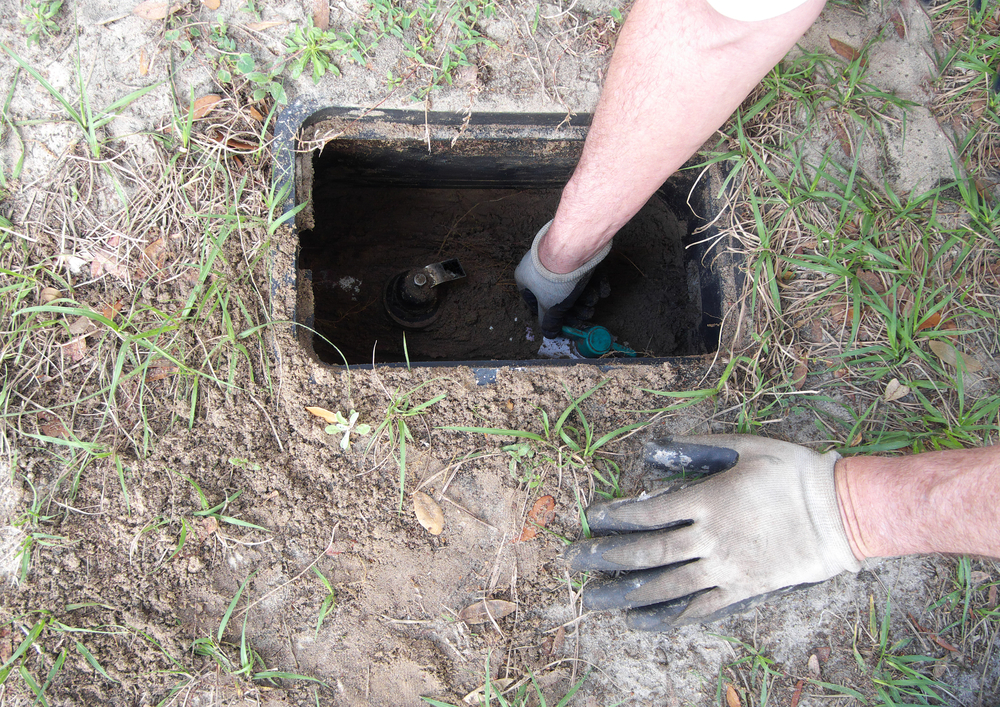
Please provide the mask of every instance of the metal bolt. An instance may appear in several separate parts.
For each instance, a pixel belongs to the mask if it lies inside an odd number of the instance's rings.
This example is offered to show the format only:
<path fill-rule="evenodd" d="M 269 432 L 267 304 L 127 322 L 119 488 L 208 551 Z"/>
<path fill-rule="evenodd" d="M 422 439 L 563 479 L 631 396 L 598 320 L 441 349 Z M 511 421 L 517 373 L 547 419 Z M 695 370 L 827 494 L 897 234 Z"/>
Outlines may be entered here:
<path fill-rule="evenodd" d="M 416 286 L 420 287 L 424 286 L 427 282 L 427 276 L 422 273 L 418 273 L 413 276 L 413 282 Z"/>

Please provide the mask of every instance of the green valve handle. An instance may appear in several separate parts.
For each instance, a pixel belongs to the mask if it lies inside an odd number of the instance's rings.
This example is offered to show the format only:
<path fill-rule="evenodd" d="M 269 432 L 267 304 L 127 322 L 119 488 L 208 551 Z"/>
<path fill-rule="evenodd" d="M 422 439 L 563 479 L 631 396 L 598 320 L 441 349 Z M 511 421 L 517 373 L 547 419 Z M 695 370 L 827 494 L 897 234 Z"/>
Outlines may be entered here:
<path fill-rule="evenodd" d="M 580 354 L 588 358 L 598 358 L 614 351 L 629 357 L 636 357 L 636 352 L 626 347 L 614 343 L 613 338 L 609 330 L 602 326 L 594 326 L 584 331 L 563 325 L 561 332 L 575 341 Z"/>

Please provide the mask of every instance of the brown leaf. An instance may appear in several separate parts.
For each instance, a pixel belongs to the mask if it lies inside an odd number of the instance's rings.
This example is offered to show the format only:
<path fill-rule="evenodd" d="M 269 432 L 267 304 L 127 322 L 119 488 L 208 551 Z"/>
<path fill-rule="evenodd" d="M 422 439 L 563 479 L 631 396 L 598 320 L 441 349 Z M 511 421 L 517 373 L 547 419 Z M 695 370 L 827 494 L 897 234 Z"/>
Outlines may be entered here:
<path fill-rule="evenodd" d="M 799 360 L 793 371 L 791 382 L 794 389 L 799 390 L 803 388 L 809 369 L 805 360 Z"/>
<path fill-rule="evenodd" d="M 742 707 L 739 695 L 735 689 L 731 684 L 726 684 L 726 695 L 727 707 Z"/>
<path fill-rule="evenodd" d="M 266 30 L 270 28 L 283 25 L 286 22 L 278 21 L 265 21 L 263 22 L 251 23 L 245 26 L 248 30 L 258 32 Z"/>
<path fill-rule="evenodd" d="M 307 406 L 305 410 L 313 415 L 321 418 L 329 424 L 335 424 L 337 421 L 334 413 L 320 407 L 311 407 Z"/>
<path fill-rule="evenodd" d="M 995 584 L 990 586 L 988 593 L 988 605 L 990 608 L 994 608 L 997 606 L 998 598 L 998 592 L 997 585 Z"/>
<path fill-rule="evenodd" d="M 815 654 L 811 654 L 808 660 L 807 668 L 812 678 L 818 680 L 820 677 L 820 666 L 818 656 Z"/>
<path fill-rule="evenodd" d="M 545 527 L 555 516 L 555 502 L 553 496 L 547 495 L 537 499 L 528 515 L 525 525 L 520 536 L 515 542 L 525 542 L 535 537 L 537 533 L 537 528 Z"/>
<path fill-rule="evenodd" d="M 856 275 L 857 279 L 868 286 L 876 293 L 880 295 L 884 294 L 886 292 L 886 288 L 878 274 L 874 272 L 865 270 L 859 270 Z"/>
<path fill-rule="evenodd" d="M 221 95 L 209 94 L 196 99 L 193 105 L 193 119 L 199 119 L 209 114 L 222 99 Z"/>
<path fill-rule="evenodd" d="M 444 514 L 439 504 L 426 494 L 418 491 L 413 494 L 413 500 L 414 512 L 419 523 L 432 535 L 439 535 L 442 533 L 444 524 Z"/>
<path fill-rule="evenodd" d="M 849 158 L 853 156 L 853 151 L 849 135 L 846 129 L 838 119 L 836 120 L 831 120 L 831 125 L 835 135 L 845 155 Z"/>
<path fill-rule="evenodd" d="M 171 375 L 179 372 L 179 367 L 170 363 L 169 361 L 159 361 L 150 365 L 146 377 L 146 382 L 152 382 L 163 379 Z"/>
<path fill-rule="evenodd" d="M 248 106 L 248 111 L 253 119 L 259 122 L 263 122 L 264 116 L 252 106 Z"/>
<path fill-rule="evenodd" d="M 982 364 L 974 358 L 964 353 L 959 351 L 951 344 L 939 339 L 934 339 L 928 342 L 931 349 L 942 362 L 957 368 L 960 359 L 966 372 L 978 372 L 984 369 Z"/>
<path fill-rule="evenodd" d="M 160 268 L 165 264 L 166 256 L 166 245 L 164 239 L 160 237 L 148 245 L 143 251 L 145 255 L 155 267 Z"/>
<path fill-rule="evenodd" d="M 832 652 L 830 646 L 823 646 L 816 648 L 811 652 L 816 655 L 818 659 L 821 664 L 826 662 L 830 657 Z"/>
<path fill-rule="evenodd" d="M 845 59 L 852 62 L 861 58 L 861 53 L 849 45 L 839 40 L 829 36 L 829 42 L 834 51 L 839 55 Z"/>
<path fill-rule="evenodd" d="M 90 317 L 81 316 L 68 325 L 68 330 L 71 335 L 77 336 L 79 335 L 88 336 L 96 332 L 97 326 Z"/>
<path fill-rule="evenodd" d="M 918 332 L 924 329 L 937 327 L 941 321 L 941 314 L 936 312 L 935 312 L 922 321 L 918 326 L 916 331 Z"/>
<path fill-rule="evenodd" d="M 802 693 L 803 688 L 805 684 L 805 679 L 800 679 L 796 684 L 795 688 L 792 695 L 789 705 L 792 707 L 797 707 Z"/>
<path fill-rule="evenodd" d="M 901 399 L 910 393 L 910 389 L 906 386 L 899 383 L 898 379 L 894 378 L 886 385 L 883 397 L 886 402 L 892 402 Z"/>
<path fill-rule="evenodd" d="M 184 6 L 181 2 L 171 6 L 171 3 L 160 0 L 145 0 L 134 7 L 132 13 L 141 18 L 153 21 L 162 20 L 176 12 Z"/>
<path fill-rule="evenodd" d="M 51 287 L 46 287 L 41 290 L 40 297 L 41 302 L 47 304 L 61 297 L 60 291 Z"/>
<path fill-rule="evenodd" d="M 115 317 L 121 310 L 123 306 L 123 300 L 119 299 L 115 303 L 106 305 L 102 310 L 102 315 L 106 318 L 113 321 Z"/>
<path fill-rule="evenodd" d="M 478 624 L 490 621 L 491 615 L 494 620 L 498 620 L 506 616 L 516 610 L 517 604 L 503 600 L 482 600 L 464 608 L 459 613 L 459 618 L 468 624 Z"/>
<path fill-rule="evenodd" d="M 979 570 L 975 570 L 970 573 L 969 577 L 969 581 L 974 587 L 990 579 L 989 573 Z"/>
<path fill-rule="evenodd" d="M 84 358 L 87 348 L 85 336 L 78 336 L 61 345 L 64 351 L 70 358 L 74 362 L 79 362 Z"/>
<path fill-rule="evenodd" d="M 221 0 L 201 0 L 203 6 L 207 9 L 213 11 L 219 9 L 221 4 Z"/>
<path fill-rule="evenodd" d="M 60 419 L 53 417 L 47 413 L 39 414 L 39 429 L 43 435 L 50 437 L 66 439 L 70 436 L 69 431 Z"/>
<path fill-rule="evenodd" d="M 330 10 L 329 0 L 313 0 L 313 8 L 312 17 L 314 25 L 318 28 L 324 31 L 329 28 Z"/>
<path fill-rule="evenodd" d="M 139 65 L 139 72 L 140 76 L 147 76 L 149 69 L 149 64 L 148 55 L 144 47 L 140 50 Z"/>
<path fill-rule="evenodd" d="M 897 35 L 900 39 L 904 39 L 906 36 L 906 25 L 899 10 L 893 10 L 889 17 L 893 25 Z"/>

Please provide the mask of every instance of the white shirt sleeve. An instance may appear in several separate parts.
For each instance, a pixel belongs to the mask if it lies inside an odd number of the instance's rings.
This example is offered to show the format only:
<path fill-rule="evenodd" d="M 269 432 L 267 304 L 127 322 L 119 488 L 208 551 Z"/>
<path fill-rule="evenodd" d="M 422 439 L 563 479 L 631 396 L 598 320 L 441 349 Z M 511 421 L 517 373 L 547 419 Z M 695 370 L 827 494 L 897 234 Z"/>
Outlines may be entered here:
<path fill-rule="evenodd" d="M 707 0 L 708 4 L 721 14 L 732 19 L 749 22 L 770 19 L 791 11 L 802 4 L 807 0 Z"/>

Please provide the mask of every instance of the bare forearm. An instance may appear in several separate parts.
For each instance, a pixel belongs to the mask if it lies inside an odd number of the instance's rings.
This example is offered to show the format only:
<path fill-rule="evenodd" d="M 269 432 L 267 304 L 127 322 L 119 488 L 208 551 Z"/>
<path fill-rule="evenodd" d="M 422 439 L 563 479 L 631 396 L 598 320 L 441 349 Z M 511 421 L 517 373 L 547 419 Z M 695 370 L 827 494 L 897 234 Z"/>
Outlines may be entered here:
<path fill-rule="evenodd" d="M 936 552 L 979 555 L 1000 558 L 1000 446 L 977 449 L 940 451 L 895 458 L 867 457 L 859 456 L 838 460 L 835 471 L 838 500 L 852 550 L 859 559 Z"/>
<path fill-rule="evenodd" d="M 619 39 L 581 161 L 566 188 L 553 224 L 539 249 L 540 261 L 552 271 L 563 273 L 577 268 L 602 248 L 674 171 L 679 168 L 734 111 L 747 94 L 796 42 L 820 12 L 825 0 L 813 0 L 779 17 L 759 22 L 740 22 L 719 15 L 702 0 L 637 0 Z"/>

